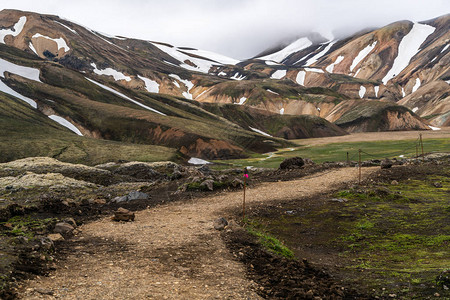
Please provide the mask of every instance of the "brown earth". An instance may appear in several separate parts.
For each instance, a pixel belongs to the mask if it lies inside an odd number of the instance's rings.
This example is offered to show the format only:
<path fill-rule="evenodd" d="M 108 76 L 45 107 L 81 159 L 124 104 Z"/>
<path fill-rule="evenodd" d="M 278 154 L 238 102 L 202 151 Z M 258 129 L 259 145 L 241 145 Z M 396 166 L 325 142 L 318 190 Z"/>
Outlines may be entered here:
<path fill-rule="evenodd" d="M 387 133 L 385 132 L 376 132 L 354 133 L 344 136 L 340 136 L 321 138 L 313 138 L 302 140 L 296 140 L 295 142 L 300 145 L 309 145 L 311 146 L 328 144 L 333 143 L 347 142 L 376 141 L 401 140 L 416 139 L 421 133 L 424 140 L 430 138 L 450 138 L 450 127 L 442 127 L 441 130 L 417 131 L 392 131 Z"/>
<path fill-rule="evenodd" d="M 233 215 L 229 210 L 242 206 L 242 192 L 228 192 L 189 201 L 166 204 L 136 212 L 136 221 L 131 223 L 116 223 L 107 218 L 80 226 L 81 233 L 62 246 L 67 257 L 58 262 L 55 270 L 46 277 L 39 277 L 24 283 L 19 292 L 19 297 L 23 299 L 61 298 L 68 299 L 181 299 L 209 299 L 213 298 L 228 299 L 260 298 L 257 292 L 261 287 L 247 277 L 245 269 L 228 250 L 219 233 L 213 228 L 212 223 L 216 218 L 224 216 L 228 218 Z M 247 201 L 248 205 L 311 196 L 332 189 L 342 184 L 349 184 L 358 177 L 354 169 L 342 168 L 319 173 L 291 181 L 273 182 L 247 189 Z M 375 168 L 363 168 L 363 175 L 367 176 L 375 172 Z M 310 293 L 320 295 L 324 290 Z M 313 275 L 309 281 L 313 281 L 318 277 Z"/>

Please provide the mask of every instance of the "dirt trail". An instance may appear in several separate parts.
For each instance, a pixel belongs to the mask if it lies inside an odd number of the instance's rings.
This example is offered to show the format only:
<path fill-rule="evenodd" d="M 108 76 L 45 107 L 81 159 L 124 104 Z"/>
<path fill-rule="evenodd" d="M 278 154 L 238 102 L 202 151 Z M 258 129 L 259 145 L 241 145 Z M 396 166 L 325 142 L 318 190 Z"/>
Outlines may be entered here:
<path fill-rule="evenodd" d="M 237 262 L 228 251 L 219 234 L 212 226 L 213 220 L 222 216 L 225 209 L 239 207 L 242 202 L 242 191 L 237 192 L 228 192 L 187 202 L 168 204 L 137 212 L 135 222 L 127 223 L 116 223 L 107 218 L 80 226 L 82 231 L 71 243 L 67 259 L 60 261 L 55 271 L 48 277 L 39 277 L 26 283 L 21 293 L 23 299 L 157 299 L 261 299 L 253 290 L 256 284 L 246 279 L 244 266 Z M 265 202 L 285 199 L 295 199 L 331 189 L 337 185 L 356 181 L 358 174 L 355 168 L 343 168 L 320 173 L 292 181 L 268 183 L 248 189 L 247 198 L 248 203 Z M 363 177 L 373 173 L 378 168 L 363 168 Z"/>

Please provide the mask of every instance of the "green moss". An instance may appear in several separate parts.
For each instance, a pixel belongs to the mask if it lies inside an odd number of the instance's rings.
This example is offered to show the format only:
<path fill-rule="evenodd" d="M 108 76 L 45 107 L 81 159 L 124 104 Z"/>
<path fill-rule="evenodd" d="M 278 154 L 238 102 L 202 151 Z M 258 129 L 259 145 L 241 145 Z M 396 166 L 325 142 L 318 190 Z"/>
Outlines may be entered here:
<path fill-rule="evenodd" d="M 295 256 L 292 250 L 287 247 L 280 241 L 276 238 L 268 233 L 261 230 L 256 227 L 259 227 L 255 221 L 251 221 L 247 220 L 246 230 L 252 235 L 258 238 L 258 240 L 261 244 L 263 246 L 271 252 L 279 256 L 284 257 L 290 259 L 294 259 Z"/>

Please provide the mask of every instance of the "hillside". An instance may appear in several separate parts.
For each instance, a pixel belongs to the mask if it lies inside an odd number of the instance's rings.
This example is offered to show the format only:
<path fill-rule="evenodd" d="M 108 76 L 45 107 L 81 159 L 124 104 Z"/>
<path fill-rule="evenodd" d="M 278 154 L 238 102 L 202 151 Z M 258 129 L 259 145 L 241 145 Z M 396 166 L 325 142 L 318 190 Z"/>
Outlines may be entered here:
<path fill-rule="evenodd" d="M 399 22 L 367 33 L 355 35 L 344 40 L 327 42 L 316 36 L 302 38 L 282 49 L 245 61 L 240 61 L 218 54 L 191 48 L 177 47 L 160 42 L 153 42 L 106 35 L 56 16 L 4 9 L 0 14 L 0 89 L 11 125 L 37 122 L 36 127 L 46 138 L 38 138 L 45 149 L 53 149 L 50 140 L 58 139 L 53 130 L 58 130 L 68 136 L 90 142 L 111 141 L 133 145 L 151 145 L 167 147 L 180 160 L 196 157 L 211 159 L 222 159 L 243 157 L 255 152 L 262 153 L 290 145 L 287 139 L 341 135 L 348 131 L 369 131 L 429 129 L 428 123 L 438 126 L 448 124 L 449 99 L 448 94 L 448 39 L 449 15 L 422 23 Z M 51 151 L 28 150 L 26 146 L 23 152 L 17 152 L 7 143 L 2 161 L 33 155 L 50 155 Z M 379 105 L 371 102 L 387 102 L 391 112 L 378 123 Z M 19 100 L 28 105 L 26 116 L 16 116 L 13 111 Z M 20 137 L 18 131 L 4 129 L 0 134 L 5 141 Z M 349 116 L 363 115 L 372 125 L 352 121 L 352 127 L 348 126 Z M 403 53 L 405 38 L 421 51 Z M 432 65 L 426 58 L 433 54 L 434 58 Z M 33 130 L 27 126 L 27 132 L 31 138 Z"/>

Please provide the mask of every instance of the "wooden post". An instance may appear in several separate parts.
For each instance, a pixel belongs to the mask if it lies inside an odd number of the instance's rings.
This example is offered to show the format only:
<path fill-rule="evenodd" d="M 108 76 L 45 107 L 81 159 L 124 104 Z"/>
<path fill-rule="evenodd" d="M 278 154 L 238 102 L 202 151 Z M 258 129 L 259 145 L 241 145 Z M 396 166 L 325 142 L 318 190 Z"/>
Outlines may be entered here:
<path fill-rule="evenodd" d="M 422 134 L 418 135 L 420 136 L 420 141 L 422 154 L 423 162 L 424 160 L 424 152 L 423 145 Z"/>
<path fill-rule="evenodd" d="M 363 150 L 359 149 L 359 186 L 361 183 L 361 169 L 362 165 L 361 158 L 361 153 L 362 151 Z"/>
<path fill-rule="evenodd" d="M 244 186 L 243 193 L 244 191 L 243 196 L 243 223 L 245 220 L 245 206 L 246 190 L 246 183 L 248 176 L 248 172 L 247 168 L 244 168 Z"/>
<path fill-rule="evenodd" d="M 350 166 L 349 153 L 349 152 L 346 153 L 347 157 L 347 166 Z"/>

